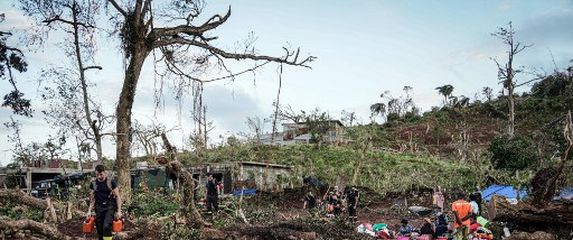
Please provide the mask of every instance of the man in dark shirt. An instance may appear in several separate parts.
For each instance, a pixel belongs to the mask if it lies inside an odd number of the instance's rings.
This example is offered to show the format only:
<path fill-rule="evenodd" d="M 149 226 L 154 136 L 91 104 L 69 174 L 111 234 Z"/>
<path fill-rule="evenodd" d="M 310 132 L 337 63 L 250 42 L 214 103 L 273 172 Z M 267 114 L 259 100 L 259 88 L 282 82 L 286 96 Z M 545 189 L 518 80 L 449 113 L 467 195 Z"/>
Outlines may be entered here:
<path fill-rule="evenodd" d="M 311 214 L 314 215 L 316 206 L 317 204 L 316 198 L 312 192 L 313 191 L 309 191 L 307 195 L 305 196 L 304 200 L 303 209 L 308 209 Z"/>
<path fill-rule="evenodd" d="M 449 231 L 449 227 L 445 215 L 442 215 L 438 216 L 438 223 L 435 230 L 434 237 L 435 238 L 446 235 Z"/>
<path fill-rule="evenodd" d="M 358 190 L 354 187 L 352 187 L 347 191 L 346 195 L 347 205 L 349 217 L 349 221 L 352 222 L 356 222 L 357 220 L 357 213 L 356 211 L 357 205 L 359 198 L 359 194 Z"/>
<path fill-rule="evenodd" d="M 213 178 L 212 174 L 208 174 L 208 180 L 207 178 L 206 189 L 207 209 L 210 213 L 212 209 L 216 212 L 218 211 L 218 194 L 219 196 L 218 190 L 219 192 L 218 184 L 217 180 Z"/>
<path fill-rule="evenodd" d="M 103 165 L 97 165 L 95 169 L 96 171 L 96 179 L 90 184 L 90 188 L 92 191 L 90 198 L 90 204 L 88 210 L 88 219 L 92 214 L 92 210 L 95 204 L 96 226 L 99 240 L 112 240 L 112 222 L 114 218 L 114 211 L 115 213 L 115 218 L 120 219 L 122 215 L 121 208 L 122 203 L 116 181 L 108 178 Z"/>

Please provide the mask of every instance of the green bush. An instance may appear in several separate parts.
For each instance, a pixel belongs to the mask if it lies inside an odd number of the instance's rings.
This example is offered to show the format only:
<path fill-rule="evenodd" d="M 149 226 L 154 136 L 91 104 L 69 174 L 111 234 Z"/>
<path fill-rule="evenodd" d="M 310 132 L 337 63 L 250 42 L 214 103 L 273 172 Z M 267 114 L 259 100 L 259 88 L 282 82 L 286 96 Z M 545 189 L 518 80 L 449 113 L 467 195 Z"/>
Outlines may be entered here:
<path fill-rule="evenodd" d="M 492 153 L 491 162 L 495 169 L 516 170 L 522 170 L 533 166 L 539 157 L 536 146 L 530 138 L 523 136 L 515 136 L 511 138 L 505 136 L 496 138 L 492 141 L 489 147 L 489 151 Z"/>
<path fill-rule="evenodd" d="M 167 216 L 177 212 L 179 208 L 179 204 L 176 202 L 174 197 L 170 195 L 165 195 L 161 193 L 157 192 L 137 192 L 132 195 L 132 203 L 127 206 L 126 207 L 130 213 L 137 217 L 148 216 Z"/>

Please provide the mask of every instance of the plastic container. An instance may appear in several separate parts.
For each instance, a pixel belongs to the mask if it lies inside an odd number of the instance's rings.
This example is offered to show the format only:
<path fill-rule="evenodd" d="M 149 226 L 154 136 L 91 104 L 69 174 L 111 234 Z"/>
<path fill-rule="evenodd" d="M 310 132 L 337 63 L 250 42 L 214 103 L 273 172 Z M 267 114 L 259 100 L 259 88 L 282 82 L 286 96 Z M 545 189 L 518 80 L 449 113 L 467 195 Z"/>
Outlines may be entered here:
<path fill-rule="evenodd" d="M 83 226 L 83 233 L 92 233 L 95 225 L 95 217 L 91 216 L 84 221 Z"/>
<path fill-rule="evenodd" d="M 112 226 L 112 232 L 121 232 L 123 229 L 123 220 L 119 219 L 117 219 L 113 221 Z"/>

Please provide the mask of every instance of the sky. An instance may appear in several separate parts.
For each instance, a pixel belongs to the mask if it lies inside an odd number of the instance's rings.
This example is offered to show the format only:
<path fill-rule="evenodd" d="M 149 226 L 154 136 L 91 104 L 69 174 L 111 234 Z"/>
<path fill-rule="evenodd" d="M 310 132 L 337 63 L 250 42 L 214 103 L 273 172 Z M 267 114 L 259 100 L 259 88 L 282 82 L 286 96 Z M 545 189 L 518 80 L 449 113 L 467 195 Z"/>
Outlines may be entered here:
<path fill-rule="evenodd" d="M 505 46 L 490 33 L 512 21 L 519 41 L 533 45 L 516 57 L 515 65 L 548 71 L 565 68 L 573 57 L 573 0 L 523 1 L 502 0 L 494 1 L 417 0 L 407 1 L 363 0 L 359 1 L 251 0 L 233 1 L 232 0 L 207 1 L 202 20 L 214 14 L 224 14 L 230 5 L 233 12 L 229 20 L 211 34 L 220 38 L 213 43 L 218 47 L 230 50 L 253 32 L 256 38 L 255 46 L 259 54 L 281 56 L 284 52 L 281 47 L 301 48 L 301 56 L 311 55 L 318 58 L 310 64 L 312 69 L 289 66 L 283 68 L 280 102 L 298 111 L 318 108 L 329 113 L 333 119 L 339 119 L 341 111 L 356 112 L 361 122 L 368 122 L 370 104 L 380 102 L 380 94 L 388 89 L 395 96 L 400 96 L 403 86 L 412 86 L 414 103 L 424 111 L 441 104 L 442 98 L 434 88 L 447 84 L 454 85 L 454 95 L 463 95 L 473 98 L 486 85 L 500 92 L 495 64 L 490 58 L 504 60 Z M 207 117 L 214 122 L 215 129 L 210 133 L 211 143 L 221 142 L 221 137 L 250 132 L 245 122 L 248 117 L 268 118 L 272 113 L 278 85 L 277 65 L 269 64 L 254 74 L 246 74 L 232 81 L 222 81 L 205 85 L 204 98 L 208 108 Z M 43 68 L 68 64 L 66 57 L 54 42 L 62 37 L 53 33 L 43 47 L 27 46 L 19 37 L 29 31 L 31 20 L 16 8 L 17 1 L 0 0 L 0 8 L 6 15 L 6 21 L 0 24 L 0 30 L 9 30 L 17 34 L 8 42 L 23 49 L 30 67 L 27 73 L 15 75 L 19 88 L 31 98 L 35 113 L 32 119 L 13 116 L 23 124 L 22 138 L 26 142 L 44 142 L 50 134 L 58 134 L 45 121 L 40 111 L 46 107 L 37 91 L 42 85 L 38 83 L 39 73 Z M 157 110 L 153 104 L 154 80 L 153 65 L 148 61 L 144 67 L 137 91 L 133 111 L 133 119 L 143 123 L 158 122 L 176 130 L 168 134 L 178 148 L 189 148 L 187 139 L 193 127 L 190 117 L 193 97 L 187 94 L 180 109 L 172 97 L 173 91 L 167 82 L 163 107 Z M 97 39 L 96 63 L 102 66 L 104 70 L 87 75 L 94 84 L 92 96 L 100 102 L 107 113 L 113 113 L 118 100 L 123 78 L 124 63 L 116 37 L 102 34 Z M 0 126 L 0 166 L 10 162 L 12 145 L 7 137 L 12 131 Z M 115 148 L 111 140 L 104 143 L 104 155 L 114 158 Z M 5 123 L 12 115 L 10 109 L 0 108 L 0 120 Z M 11 89 L 7 81 L 1 80 L 0 93 L 5 94 Z M 231 64 L 235 71 L 252 63 Z M 521 76 L 518 81 L 526 81 L 530 76 Z M 519 91 L 527 91 L 529 87 L 524 87 Z"/>

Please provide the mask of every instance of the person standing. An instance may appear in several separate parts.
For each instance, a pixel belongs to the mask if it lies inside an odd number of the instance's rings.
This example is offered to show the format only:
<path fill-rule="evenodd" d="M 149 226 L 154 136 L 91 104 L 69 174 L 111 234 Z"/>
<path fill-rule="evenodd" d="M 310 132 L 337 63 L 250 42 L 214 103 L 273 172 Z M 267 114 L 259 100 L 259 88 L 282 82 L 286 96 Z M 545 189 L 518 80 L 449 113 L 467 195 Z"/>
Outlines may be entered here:
<path fill-rule="evenodd" d="M 453 202 L 451 207 L 454 217 L 454 227 L 455 231 L 456 239 L 461 240 L 466 240 L 469 234 L 470 221 L 469 219 L 472 215 L 472 207 L 470 203 L 465 200 L 465 194 L 460 194 L 457 201 Z"/>
<path fill-rule="evenodd" d="M 444 202 L 444 197 L 442 192 L 440 186 L 438 186 L 434 188 L 434 190 L 432 198 L 433 205 L 437 206 L 440 210 L 440 212 L 443 212 Z"/>
<path fill-rule="evenodd" d="M 95 167 L 96 175 L 96 179 L 91 183 L 90 188 L 92 191 L 90 197 L 90 205 L 89 205 L 87 218 L 92 217 L 92 211 L 95 205 L 96 225 L 98 240 L 112 240 L 112 222 L 114 219 L 114 212 L 115 214 L 115 219 L 121 219 L 122 215 L 121 210 L 122 203 L 118 188 L 116 181 L 107 176 L 104 166 L 100 164 Z"/>
<path fill-rule="evenodd" d="M 206 185 L 206 189 L 207 209 L 210 213 L 213 209 L 216 213 L 218 210 L 218 199 L 219 191 L 218 182 L 209 172 Z"/>
<path fill-rule="evenodd" d="M 347 205 L 349 217 L 349 221 L 352 222 L 356 222 L 357 220 L 357 206 L 359 198 L 360 195 L 358 190 L 354 187 L 352 187 L 347 191 L 346 195 Z"/>
<path fill-rule="evenodd" d="M 441 237 L 446 235 L 450 230 L 446 216 L 443 214 L 439 216 L 438 216 L 435 230 L 434 237 L 435 238 Z"/>
<path fill-rule="evenodd" d="M 473 216 L 474 215 L 476 217 L 480 215 L 481 213 L 480 205 L 479 205 L 477 197 L 479 197 L 475 194 L 471 194 L 469 199 L 470 199 L 471 210 Z"/>
<path fill-rule="evenodd" d="M 483 201 L 481 192 L 478 186 L 476 186 L 475 190 L 470 197 L 470 200 L 475 202 L 474 206 L 477 207 L 478 211 L 477 215 L 481 215 L 482 213 L 482 201 Z M 475 206 L 476 205 L 478 206 Z"/>
<path fill-rule="evenodd" d="M 314 216 L 316 212 L 317 202 L 316 198 L 312 192 L 313 191 L 309 191 L 305 197 L 304 200 L 303 209 L 308 209 L 309 213 Z"/>

